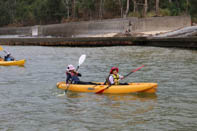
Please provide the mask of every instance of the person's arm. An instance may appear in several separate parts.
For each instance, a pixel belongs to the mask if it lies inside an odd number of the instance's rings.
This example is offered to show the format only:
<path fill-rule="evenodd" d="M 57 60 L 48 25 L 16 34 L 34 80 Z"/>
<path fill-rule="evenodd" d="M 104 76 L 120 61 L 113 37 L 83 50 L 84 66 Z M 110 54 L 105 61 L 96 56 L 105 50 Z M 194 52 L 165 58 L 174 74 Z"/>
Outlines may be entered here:
<path fill-rule="evenodd" d="M 125 77 L 119 74 L 119 78 L 122 79 Z"/>
<path fill-rule="evenodd" d="M 109 81 L 112 86 L 114 84 L 114 80 L 113 76 L 109 76 Z"/>
<path fill-rule="evenodd" d="M 77 76 L 81 77 L 82 76 L 80 72 L 79 74 L 77 71 Z"/>

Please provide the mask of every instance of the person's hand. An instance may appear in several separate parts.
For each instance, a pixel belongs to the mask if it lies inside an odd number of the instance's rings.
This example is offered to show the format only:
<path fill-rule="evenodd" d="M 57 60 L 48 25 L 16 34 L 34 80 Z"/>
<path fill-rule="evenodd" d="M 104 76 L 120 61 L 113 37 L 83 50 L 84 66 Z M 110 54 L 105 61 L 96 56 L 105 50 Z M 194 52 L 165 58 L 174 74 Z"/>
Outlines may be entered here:
<path fill-rule="evenodd" d="M 68 82 L 66 85 L 67 89 L 69 86 Z"/>
<path fill-rule="evenodd" d="M 115 83 L 119 81 L 120 80 L 116 80 L 115 78 L 114 83 Z"/>

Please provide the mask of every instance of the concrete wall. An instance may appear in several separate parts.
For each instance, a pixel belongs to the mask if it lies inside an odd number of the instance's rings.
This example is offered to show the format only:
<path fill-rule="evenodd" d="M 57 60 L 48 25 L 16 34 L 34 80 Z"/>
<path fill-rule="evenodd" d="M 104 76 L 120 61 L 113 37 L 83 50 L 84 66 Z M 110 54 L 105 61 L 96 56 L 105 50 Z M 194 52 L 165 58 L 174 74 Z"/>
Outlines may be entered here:
<path fill-rule="evenodd" d="M 31 27 L 11 27 L 9 28 L 0 28 L 0 35 L 31 35 Z"/>
<path fill-rule="evenodd" d="M 184 27 L 191 26 L 191 20 L 190 16 L 167 16 L 165 17 L 158 17 L 144 18 L 138 19 L 137 23 L 134 26 L 134 30 L 137 32 L 154 31 L 169 30 L 174 30 Z"/>
<path fill-rule="evenodd" d="M 191 18 L 188 16 L 168 16 L 166 17 L 159 17 L 143 18 L 139 18 L 133 17 L 127 18 L 111 19 L 99 21 L 92 21 L 74 22 L 62 24 L 58 24 L 48 25 L 30 27 L 12 28 L 0 28 L 0 35 L 11 34 L 11 35 L 16 34 L 20 34 L 27 35 L 32 33 L 32 29 L 37 30 L 34 28 L 38 28 L 39 35 L 48 36 L 54 36 L 75 37 L 87 37 L 93 35 L 98 35 L 110 33 L 122 33 L 129 29 L 133 32 L 155 31 L 162 30 L 173 30 L 184 27 L 191 26 Z"/>
<path fill-rule="evenodd" d="M 138 20 L 136 19 L 138 18 L 130 18 L 128 19 L 114 19 L 98 21 L 92 21 L 74 22 L 62 24 L 50 25 L 46 25 L 42 27 L 43 33 L 45 35 L 60 36 L 73 37 L 85 37 L 90 35 L 94 35 L 111 33 L 115 33 L 124 32 L 128 27 L 129 20 L 133 22 Z"/>

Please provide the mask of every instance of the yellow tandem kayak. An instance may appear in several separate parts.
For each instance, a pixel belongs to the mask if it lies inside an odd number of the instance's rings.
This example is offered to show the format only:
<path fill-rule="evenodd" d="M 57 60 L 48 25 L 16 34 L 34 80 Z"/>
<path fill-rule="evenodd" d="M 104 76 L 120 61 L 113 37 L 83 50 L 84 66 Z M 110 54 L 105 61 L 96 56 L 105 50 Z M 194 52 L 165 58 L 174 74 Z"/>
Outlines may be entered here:
<path fill-rule="evenodd" d="M 26 60 L 24 58 L 23 60 L 9 61 L 0 61 L 0 66 L 24 66 Z"/>
<path fill-rule="evenodd" d="M 102 93 L 106 93 L 113 94 L 130 93 L 137 93 L 141 92 L 150 93 L 156 93 L 158 84 L 156 83 L 129 83 L 129 85 L 113 85 L 111 86 Z M 78 92 L 90 92 L 95 93 L 107 87 L 109 85 L 88 85 L 74 84 L 70 84 L 68 90 Z M 64 90 L 67 90 L 67 87 L 65 82 L 58 82 L 57 84 L 57 88 Z"/>

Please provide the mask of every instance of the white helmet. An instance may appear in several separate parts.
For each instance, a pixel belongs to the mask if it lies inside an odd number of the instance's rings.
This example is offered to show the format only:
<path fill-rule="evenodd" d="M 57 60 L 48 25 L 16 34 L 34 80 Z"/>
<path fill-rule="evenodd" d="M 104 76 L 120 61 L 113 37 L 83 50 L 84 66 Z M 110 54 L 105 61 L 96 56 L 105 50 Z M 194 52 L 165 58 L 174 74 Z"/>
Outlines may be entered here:
<path fill-rule="evenodd" d="M 75 67 L 74 66 L 70 64 L 69 66 L 68 64 L 67 71 L 75 70 Z"/>

